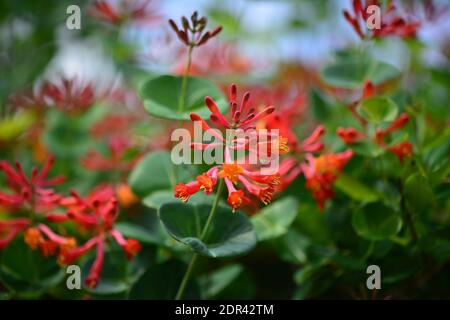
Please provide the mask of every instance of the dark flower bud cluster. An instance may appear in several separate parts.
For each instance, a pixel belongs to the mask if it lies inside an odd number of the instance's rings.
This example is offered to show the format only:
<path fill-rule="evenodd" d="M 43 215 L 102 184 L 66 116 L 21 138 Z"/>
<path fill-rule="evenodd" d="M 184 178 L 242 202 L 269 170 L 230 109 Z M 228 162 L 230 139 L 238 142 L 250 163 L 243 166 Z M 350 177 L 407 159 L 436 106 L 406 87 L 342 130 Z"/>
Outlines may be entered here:
<path fill-rule="evenodd" d="M 204 32 L 208 21 L 206 17 L 199 17 L 197 10 L 191 15 L 190 20 L 184 16 L 181 19 L 181 24 L 182 28 L 179 28 L 177 24 L 171 19 L 168 21 L 171 27 L 177 35 L 178 37 L 185 45 L 193 47 L 200 46 L 207 43 L 208 40 L 216 36 L 222 30 L 222 26 L 218 26 L 211 31 Z"/>

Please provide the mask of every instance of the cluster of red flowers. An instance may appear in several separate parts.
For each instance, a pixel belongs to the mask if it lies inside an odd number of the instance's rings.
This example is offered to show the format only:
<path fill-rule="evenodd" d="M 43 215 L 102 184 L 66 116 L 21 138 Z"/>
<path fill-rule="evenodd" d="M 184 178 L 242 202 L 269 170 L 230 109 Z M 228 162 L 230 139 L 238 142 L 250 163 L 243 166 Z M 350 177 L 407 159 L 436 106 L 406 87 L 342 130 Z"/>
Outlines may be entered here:
<path fill-rule="evenodd" d="M 53 106 L 64 111 L 71 111 L 80 112 L 92 106 L 95 101 L 99 98 L 93 85 L 89 83 L 83 83 L 76 78 L 66 79 L 68 78 L 62 78 L 54 82 L 46 81 L 37 88 L 33 93 L 13 95 L 10 99 L 10 104 L 15 107 L 25 107 L 42 108 L 48 106 Z"/>
<path fill-rule="evenodd" d="M 213 42 L 207 47 L 201 47 L 197 52 L 190 68 L 190 75 L 216 75 L 239 74 L 244 74 L 250 71 L 253 66 L 253 61 L 248 57 L 239 52 L 234 44 L 228 43 Z M 174 71 L 178 74 L 183 74 L 185 71 L 186 60 L 181 56 L 177 58 L 181 61 L 176 67 Z M 183 55 L 185 54 L 184 50 L 179 52 Z"/>
<path fill-rule="evenodd" d="M 413 152 L 413 147 L 411 143 L 407 141 L 401 142 L 391 146 L 387 146 L 385 141 L 386 137 L 396 131 L 405 127 L 409 120 L 409 116 L 407 113 L 403 113 L 389 124 L 388 128 L 376 128 L 375 133 L 372 139 L 374 143 L 394 154 L 402 161 L 407 157 L 411 156 Z M 336 130 L 337 135 L 348 145 L 354 144 L 366 138 L 368 134 L 362 132 L 353 127 L 343 128 L 341 127 Z M 356 106 L 363 100 L 373 96 L 374 90 L 373 84 L 369 81 L 367 81 L 364 86 L 362 99 L 349 105 L 349 107 L 353 114 L 365 129 L 368 123 L 356 112 Z"/>
<path fill-rule="evenodd" d="M 380 9 L 380 1 L 376 0 L 366 0 L 364 5 L 362 0 L 353 0 L 353 16 L 345 9 L 343 13 L 345 18 L 351 25 L 357 34 L 363 39 L 368 37 L 373 38 L 380 38 L 393 35 L 405 38 L 410 37 L 415 37 L 420 24 L 419 22 L 411 22 L 398 15 L 395 5 L 391 1 L 383 13 L 381 13 L 381 19 L 379 28 L 372 29 L 366 28 L 368 32 L 364 32 L 363 26 L 367 26 L 371 17 L 374 12 L 367 10 L 372 6 L 378 6 Z"/>
<path fill-rule="evenodd" d="M 339 174 L 343 169 L 345 165 L 353 156 L 353 152 L 349 150 L 339 153 L 326 153 L 315 157 L 314 154 L 322 151 L 324 146 L 320 140 L 325 132 L 324 126 L 320 126 L 315 129 L 311 135 L 300 143 L 297 153 L 303 160 L 299 160 L 293 156 L 289 157 L 283 161 L 280 167 L 280 174 L 282 177 L 282 190 L 289 186 L 302 172 L 306 180 L 306 188 L 310 190 L 319 208 L 324 210 L 326 201 L 334 197 L 333 185 Z"/>
<path fill-rule="evenodd" d="M 259 152 L 250 148 L 249 139 L 245 138 L 241 139 L 236 139 L 228 143 L 222 136 L 215 131 L 211 129 L 205 120 L 195 113 L 191 113 L 191 121 L 200 122 L 202 130 L 207 131 L 216 137 L 223 143 L 224 147 L 225 160 L 223 164 L 219 165 L 213 167 L 203 174 L 198 176 L 196 180 L 186 184 L 180 183 L 176 186 L 174 192 L 175 196 L 186 202 L 190 196 L 196 193 L 201 189 L 207 194 L 211 194 L 219 178 L 223 178 L 228 190 L 228 203 L 234 211 L 238 209 L 242 206 L 251 202 L 245 193 L 244 190 L 256 197 L 265 204 L 271 201 L 276 188 L 280 183 L 280 177 L 278 173 L 268 174 L 264 174 L 259 170 L 252 170 L 248 164 L 243 160 L 243 164 L 239 164 L 232 158 L 230 149 L 235 150 L 245 150 L 251 152 Z M 223 128 L 244 132 L 250 130 L 255 129 L 255 123 L 271 114 L 276 109 L 270 106 L 257 113 L 254 108 L 249 108 L 249 103 L 250 95 L 248 91 L 244 94 L 240 104 L 238 104 L 237 97 L 237 87 L 233 84 L 230 88 L 229 100 L 231 115 L 230 121 L 221 113 L 212 98 L 206 97 L 205 102 L 211 113 L 210 117 L 211 121 Z M 279 137 L 279 146 L 281 153 L 288 150 L 287 142 L 283 137 Z M 208 144 L 193 143 L 192 147 L 203 149 L 210 147 Z M 244 189 L 237 189 L 236 187 L 239 182 Z"/>
<path fill-rule="evenodd" d="M 48 218 L 52 221 L 63 221 L 70 220 L 75 222 L 84 229 L 91 232 L 91 238 L 81 246 L 68 250 L 62 251 L 59 257 L 59 262 L 64 265 L 70 264 L 77 260 L 88 252 L 96 248 L 96 257 L 86 280 L 87 285 L 94 288 L 99 282 L 104 260 L 104 249 L 107 238 L 113 238 L 122 248 L 128 260 L 132 258 L 141 250 L 141 245 L 137 240 L 131 239 L 126 240 L 120 232 L 113 227 L 119 213 L 116 198 L 114 194 L 114 190 L 109 186 L 100 186 L 94 190 L 84 199 L 78 195 L 75 191 L 71 192 L 71 197 L 64 198 L 60 204 L 68 209 L 64 215 L 53 215 Z"/>
<path fill-rule="evenodd" d="M 44 256 L 59 256 L 60 264 L 68 264 L 73 262 L 93 248 L 97 247 L 97 255 L 85 283 L 91 287 L 95 287 L 99 281 L 103 264 L 104 244 L 108 237 L 112 237 L 123 249 L 127 258 L 130 259 L 139 252 L 141 246 L 135 239 L 126 240 L 118 230 L 114 229 L 114 223 L 119 213 L 117 202 L 113 189 L 108 186 L 102 186 L 95 190 L 84 199 L 72 190 L 72 197 L 65 197 L 55 192 L 51 187 L 62 182 L 64 178 L 60 177 L 49 179 L 47 177 L 54 160 L 50 158 L 39 173 L 37 167 L 32 170 L 30 179 L 26 176 L 20 164 L 16 162 L 16 169 L 4 161 L 0 162 L 0 168 L 6 175 L 6 182 L 12 193 L 0 192 L 0 206 L 7 208 L 9 213 L 16 213 L 19 217 L 7 220 L 0 220 L 0 249 L 6 248 L 20 233 L 23 233 L 24 241 L 33 249 L 39 249 Z M 78 247 L 74 237 L 64 237 L 57 234 L 46 224 L 50 222 L 60 223 L 68 220 L 73 221 L 79 226 L 91 232 L 91 238 L 83 245 Z M 65 213 L 57 213 L 60 208 L 65 208 Z"/>
<path fill-rule="evenodd" d="M 282 106 L 261 122 L 260 128 L 279 129 L 282 136 L 287 136 L 289 143 L 289 149 L 294 153 L 282 161 L 279 171 L 281 182 L 278 191 L 286 189 L 302 172 L 306 180 L 306 188 L 310 190 L 319 208 L 324 209 L 326 200 L 330 199 L 334 197 L 333 185 L 337 178 L 340 171 L 342 171 L 345 165 L 353 155 L 351 149 L 341 153 L 328 153 L 320 155 L 324 148 L 324 144 L 321 140 L 325 132 L 325 128 L 321 125 L 317 126 L 309 136 L 301 141 L 297 137 L 293 131 L 294 123 L 302 115 L 305 99 L 301 94 L 297 94 L 294 99 L 290 100 L 283 98 L 286 94 L 281 91 L 274 95 L 282 102 Z"/>
<path fill-rule="evenodd" d="M 212 194 L 218 178 L 223 178 L 228 190 L 228 203 L 234 211 L 244 205 L 250 204 L 251 200 L 246 193 L 254 196 L 264 204 L 268 204 L 272 199 L 275 193 L 284 190 L 297 176 L 303 172 L 307 180 L 306 187 L 311 190 L 319 207 L 323 209 L 325 201 L 334 196 L 332 185 L 340 172 L 353 154 L 351 150 L 340 153 L 331 153 L 315 158 L 313 154 L 322 151 L 324 146 L 320 140 L 325 131 L 324 126 L 318 126 L 311 135 L 302 141 L 298 141 L 292 129 L 292 117 L 285 116 L 297 112 L 300 105 L 298 100 L 286 108 L 290 112 L 278 111 L 272 106 L 264 108 L 258 112 L 254 108 L 249 106 L 250 95 L 247 91 L 243 96 L 241 104 L 239 106 L 236 99 L 237 93 L 236 85 L 232 85 L 229 93 L 231 120 L 222 115 L 213 100 L 209 97 L 205 97 L 205 102 L 211 113 L 210 118 L 212 122 L 226 129 L 241 130 L 245 131 L 258 128 L 263 129 L 278 129 L 281 133 L 276 139 L 279 155 L 287 154 L 291 150 L 297 155 L 303 156 L 306 162 L 299 161 L 296 156 L 290 156 L 284 159 L 276 172 L 269 174 L 264 174 L 260 171 L 252 171 L 250 165 L 242 165 L 232 162 L 229 149 L 244 149 L 250 152 L 259 152 L 249 147 L 248 141 L 232 141 L 228 143 L 218 134 L 210 128 L 206 121 L 196 114 L 191 114 L 191 121 L 200 121 L 202 129 L 209 132 L 225 144 L 225 163 L 213 167 L 193 181 L 186 184 L 180 183 L 175 187 L 174 196 L 186 202 L 190 196 L 202 190 L 207 194 Z M 205 149 L 211 146 L 211 144 L 192 143 L 192 148 Z M 237 188 L 238 184 L 243 186 L 242 190 Z"/>
<path fill-rule="evenodd" d="M 114 4 L 110 1 L 100 0 L 94 0 L 92 4 L 88 9 L 88 13 L 93 17 L 101 21 L 115 25 L 119 25 L 129 20 L 140 23 L 151 23 L 160 19 L 159 15 L 156 12 L 155 8 L 151 6 L 151 0 L 135 0 L 131 1 L 125 0 L 116 1 Z"/>

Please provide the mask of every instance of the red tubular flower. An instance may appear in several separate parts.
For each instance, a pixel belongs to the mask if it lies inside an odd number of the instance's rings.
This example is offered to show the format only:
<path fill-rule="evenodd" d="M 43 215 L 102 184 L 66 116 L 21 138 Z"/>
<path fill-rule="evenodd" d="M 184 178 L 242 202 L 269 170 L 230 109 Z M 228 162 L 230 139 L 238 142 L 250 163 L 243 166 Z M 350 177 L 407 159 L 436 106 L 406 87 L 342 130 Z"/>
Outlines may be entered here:
<path fill-rule="evenodd" d="M 363 95 L 363 99 L 367 99 L 373 96 L 375 91 L 375 87 L 373 83 L 369 80 L 366 80 L 364 84 Z"/>
<path fill-rule="evenodd" d="M 136 256 L 141 249 L 141 245 L 137 240 L 133 239 L 128 239 L 126 240 L 121 233 L 116 230 L 111 230 L 111 234 L 115 239 L 118 244 L 122 247 L 125 253 L 127 259 L 130 260 L 135 256 Z"/>
<path fill-rule="evenodd" d="M 103 268 L 104 258 L 104 241 L 101 237 L 97 237 L 97 244 L 96 257 L 92 265 L 88 275 L 85 281 L 86 285 L 91 288 L 93 288 L 97 286 L 100 280 L 101 273 Z"/>
<path fill-rule="evenodd" d="M 114 194 L 114 190 L 108 186 L 100 186 L 89 194 L 85 199 L 81 198 L 76 192 L 72 191 L 72 196 L 64 199 L 60 203 L 67 208 L 67 212 L 64 216 L 65 219 L 72 220 L 81 226 L 91 231 L 94 236 L 82 246 L 61 251 L 59 261 L 62 265 L 71 263 L 96 247 L 97 255 L 85 283 L 90 287 L 95 287 L 99 282 L 103 265 L 104 249 L 104 242 L 109 238 L 113 238 L 123 249 L 126 257 L 130 259 L 138 253 L 141 248 L 140 243 L 133 239 L 125 240 L 121 233 L 116 229 L 114 229 L 114 224 L 118 216 L 118 202 Z"/>
<path fill-rule="evenodd" d="M 186 203 L 193 194 L 197 193 L 200 189 L 200 185 L 198 181 L 194 181 L 192 182 L 187 183 L 189 184 L 184 184 L 180 182 L 175 188 L 174 191 L 174 195 L 175 197 L 180 199 L 184 202 Z"/>
<path fill-rule="evenodd" d="M 388 147 L 388 151 L 394 154 L 398 157 L 401 162 L 407 157 L 408 157 L 412 156 L 413 152 L 413 146 L 410 142 L 406 141 L 405 142 L 399 143 L 389 148 Z"/>
<path fill-rule="evenodd" d="M 374 142 L 381 146 L 385 146 L 385 137 L 391 133 L 392 133 L 402 128 L 408 123 L 409 119 L 409 117 L 407 113 L 403 113 L 389 125 L 389 127 L 385 129 L 377 128 L 375 133 Z"/>
<path fill-rule="evenodd" d="M 301 148 L 303 152 L 320 152 L 323 148 L 323 143 L 319 141 L 325 132 L 325 130 L 324 126 L 320 125 L 313 132 L 308 138 L 304 139 L 301 145 Z"/>
<path fill-rule="evenodd" d="M 239 106 L 237 102 L 237 88 L 235 84 L 230 85 L 229 101 L 231 113 L 231 121 L 227 120 L 224 115 L 220 112 L 216 104 L 212 98 L 208 96 L 204 99 L 206 104 L 211 113 L 210 119 L 218 125 L 228 129 L 230 128 L 235 129 L 240 128 L 244 130 L 255 128 L 255 123 L 273 113 L 275 109 L 273 106 L 270 106 L 257 113 L 256 113 L 254 108 L 249 108 L 250 93 L 246 92 L 243 97 Z M 193 113 L 190 118 L 194 121 L 202 118 L 201 117 Z"/>
<path fill-rule="evenodd" d="M 402 113 L 399 117 L 392 122 L 388 128 L 383 131 L 384 135 L 391 133 L 402 128 L 408 123 L 409 119 L 409 115 L 406 113 Z"/>
<path fill-rule="evenodd" d="M 64 237 L 60 236 L 53 232 L 50 228 L 43 224 L 38 224 L 37 226 L 28 228 L 24 234 L 24 241 L 30 248 L 34 250 L 39 248 L 43 256 L 57 255 L 58 249 L 62 252 L 74 248 L 76 245 L 76 240 L 71 237 Z"/>
<path fill-rule="evenodd" d="M 364 138 L 364 135 L 356 129 L 354 128 L 339 128 L 335 131 L 341 139 L 347 144 L 353 144 Z"/>
<path fill-rule="evenodd" d="M 307 181 L 306 184 L 306 188 L 312 191 L 313 198 L 315 199 L 317 204 L 320 209 L 324 209 L 326 200 L 330 199 L 334 197 L 334 192 L 332 187 L 339 173 L 352 156 L 353 154 L 351 150 L 340 153 L 335 153 L 326 154 L 316 158 L 308 154 L 306 158 L 308 162 L 300 165 Z"/>

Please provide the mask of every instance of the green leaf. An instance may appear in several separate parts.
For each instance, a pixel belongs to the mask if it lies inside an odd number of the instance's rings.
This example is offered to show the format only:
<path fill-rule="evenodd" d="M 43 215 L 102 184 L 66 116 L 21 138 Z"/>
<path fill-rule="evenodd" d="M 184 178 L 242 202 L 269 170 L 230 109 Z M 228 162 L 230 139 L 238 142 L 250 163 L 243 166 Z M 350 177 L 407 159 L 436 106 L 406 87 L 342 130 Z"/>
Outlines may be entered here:
<path fill-rule="evenodd" d="M 128 183 L 135 194 L 141 197 L 144 197 L 157 190 L 173 188 L 176 185 L 177 181 L 185 181 L 189 179 L 190 175 L 188 171 L 183 169 L 184 165 L 174 165 L 172 162 L 170 153 L 163 151 L 156 151 L 148 154 L 135 166 L 128 179 Z"/>
<path fill-rule="evenodd" d="M 309 98 L 313 113 L 316 119 L 317 119 L 322 122 L 328 120 L 331 114 L 332 109 L 329 103 L 322 95 L 318 90 L 312 89 Z"/>
<path fill-rule="evenodd" d="M 119 222 L 115 224 L 115 229 L 119 230 L 122 234 L 126 237 L 134 238 L 142 243 L 153 244 L 160 244 L 161 240 L 159 236 L 153 233 L 149 230 L 139 225 L 127 222 Z"/>
<path fill-rule="evenodd" d="M 53 257 L 44 258 L 38 250 L 33 250 L 25 244 L 23 237 L 18 237 L 1 252 L 0 267 L 0 281 L 3 285 L 23 298 L 36 298 L 43 294 L 50 288 L 55 286 L 63 280 L 65 276 L 64 270 L 58 265 Z"/>
<path fill-rule="evenodd" d="M 367 58 L 360 58 L 352 57 L 350 58 L 340 59 L 334 64 L 327 67 L 322 70 L 322 78 L 329 84 L 341 88 L 355 89 L 360 88 L 364 85 L 364 82 L 370 80 L 376 85 L 380 84 L 389 80 L 395 79 L 400 73 L 398 69 L 388 64 L 382 62 L 370 60 Z"/>
<path fill-rule="evenodd" d="M 370 122 L 376 123 L 385 122 L 389 122 L 393 121 L 396 117 L 398 113 L 398 107 L 395 102 L 390 99 L 386 98 L 378 97 L 365 99 L 358 107 L 358 112 L 362 117 Z"/>
<path fill-rule="evenodd" d="M 402 224 L 401 218 L 399 214 L 389 207 L 379 202 L 367 204 L 353 213 L 352 224 L 358 235 L 370 240 L 380 240 L 389 238 L 395 235 L 400 231 Z"/>
<path fill-rule="evenodd" d="M 173 190 L 162 190 L 160 191 L 156 191 L 147 196 L 143 200 L 143 204 L 150 208 L 159 209 L 162 205 L 167 203 L 174 202 L 178 203 L 181 201 L 175 198 L 174 195 Z M 202 192 L 198 192 L 190 197 L 189 202 L 191 204 L 199 204 L 204 203 L 202 204 L 208 203 L 213 204 L 214 198 L 207 195 Z"/>
<path fill-rule="evenodd" d="M 195 206 L 189 204 L 175 203 L 170 203 L 162 205 L 159 212 L 161 221 L 170 235 L 180 242 L 188 246 L 194 251 L 202 255 L 212 257 L 230 257 L 244 254 L 252 249 L 256 244 L 257 240 L 251 223 L 245 215 L 239 212 L 233 214 L 229 208 L 218 206 L 216 215 L 206 236 L 203 241 L 199 239 L 200 235 L 208 217 L 211 209 L 211 205 L 202 204 Z"/>
<path fill-rule="evenodd" d="M 200 283 L 204 289 L 204 295 L 208 298 L 212 298 L 216 296 L 235 281 L 243 271 L 243 266 L 239 264 L 231 264 L 233 265 L 228 265 L 222 268 L 204 276 L 200 279 Z"/>
<path fill-rule="evenodd" d="M 406 180 L 404 190 L 406 199 L 408 204 L 410 208 L 416 212 L 420 212 L 425 210 L 433 206 L 434 202 L 434 195 L 432 190 L 429 185 L 428 181 L 421 173 L 417 172 L 409 176 Z"/>
<path fill-rule="evenodd" d="M 126 292 L 144 273 L 149 267 L 151 262 L 154 258 L 154 250 L 147 247 L 144 247 L 139 254 L 130 261 L 127 260 L 122 248 L 114 242 L 110 242 L 106 249 L 104 256 L 104 262 L 100 280 L 96 288 L 90 288 L 85 285 L 85 280 L 94 261 L 96 251 L 91 252 L 91 256 L 82 267 L 83 285 L 87 291 L 96 296 L 102 297 L 121 294 Z"/>
<path fill-rule="evenodd" d="M 301 234 L 292 228 L 290 228 L 287 233 L 287 234 L 280 238 L 278 238 L 273 242 L 275 249 L 276 253 L 280 256 L 281 259 L 292 264 L 305 264 L 308 260 L 307 254 L 307 250 L 311 245 L 311 241 L 305 236 Z"/>
<path fill-rule="evenodd" d="M 353 199 L 358 201 L 367 202 L 367 203 L 376 201 L 379 199 L 379 195 L 373 190 L 368 187 L 359 181 L 344 173 L 341 173 L 335 184 L 336 188 L 345 193 Z"/>
<path fill-rule="evenodd" d="M 330 66 L 326 67 L 322 72 L 322 77 L 327 83 L 336 87 L 343 88 L 357 88 L 361 87 L 364 81 L 366 73 L 366 68 L 365 68 L 352 61 L 346 61 L 344 62 L 340 62 Z"/>
<path fill-rule="evenodd" d="M 78 160 L 80 156 L 86 153 L 92 143 L 89 136 L 89 128 L 104 115 L 105 109 L 101 104 L 90 109 L 83 114 L 75 115 L 70 115 L 65 112 L 53 109 L 47 113 L 46 124 L 46 128 L 43 137 L 51 152 L 58 158 L 75 158 Z"/>
<path fill-rule="evenodd" d="M 143 275 L 138 282 L 133 285 L 130 291 L 129 298 L 132 299 L 174 299 L 187 267 L 179 261 L 173 260 L 171 261 L 165 262 L 152 265 Z M 193 281 L 189 281 L 186 289 L 184 299 L 198 299 L 200 296 L 199 288 Z"/>
<path fill-rule="evenodd" d="M 167 234 L 160 220 L 156 209 L 152 208 L 144 208 L 135 216 L 129 217 L 127 221 L 123 221 L 115 223 L 115 228 L 122 232 L 125 237 L 135 238 L 143 244 L 158 246 L 161 248 L 169 249 L 177 252 L 186 251 L 186 247 L 175 240 Z M 178 199 L 175 199 L 175 202 L 179 203 Z"/>
<path fill-rule="evenodd" d="M 182 77 L 180 76 L 163 75 L 149 80 L 141 87 L 140 95 L 144 102 L 144 107 L 147 112 L 156 117 L 160 118 L 176 120 L 190 120 L 189 113 L 194 112 L 205 118 L 209 118 L 209 111 L 204 103 L 204 99 L 207 95 L 214 99 L 221 111 L 225 111 L 228 106 L 225 98 L 220 89 L 214 84 L 205 78 L 193 77 L 189 77 L 187 81 L 187 85 L 184 110 L 180 110 L 179 105 L 181 93 Z"/>
<path fill-rule="evenodd" d="M 296 199 L 292 197 L 288 197 L 280 200 L 262 209 L 257 215 L 253 216 L 251 220 L 254 226 L 257 237 L 259 241 L 269 240 L 283 235 L 287 232 L 289 227 L 294 220 L 298 212 L 298 203 Z"/>

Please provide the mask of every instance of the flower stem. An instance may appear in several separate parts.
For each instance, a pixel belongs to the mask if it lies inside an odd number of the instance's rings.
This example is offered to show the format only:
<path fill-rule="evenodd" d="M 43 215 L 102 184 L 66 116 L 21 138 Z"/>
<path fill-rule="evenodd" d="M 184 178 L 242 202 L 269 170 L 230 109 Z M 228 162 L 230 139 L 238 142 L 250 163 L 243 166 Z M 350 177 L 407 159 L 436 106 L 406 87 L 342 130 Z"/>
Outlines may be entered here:
<path fill-rule="evenodd" d="M 220 198 L 222 192 L 224 187 L 224 183 L 222 179 L 220 179 L 215 199 L 209 214 L 205 225 L 200 236 L 200 240 L 203 241 L 205 238 L 212 222 L 216 214 L 218 205 Z M 184 275 L 176 295 L 175 300 L 179 300 L 182 299 L 185 290 L 193 269 L 198 257 L 198 254 L 194 253 L 190 261 L 187 269 Z"/>
<path fill-rule="evenodd" d="M 181 93 L 179 101 L 179 112 L 184 112 L 186 94 L 187 86 L 187 82 L 189 74 L 191 64 L 192 60 L 192 54 L 194 46 L 190 44 L 188 52 L 188 58 L 186 67 L 182 80 L 181 89 Z"/>

